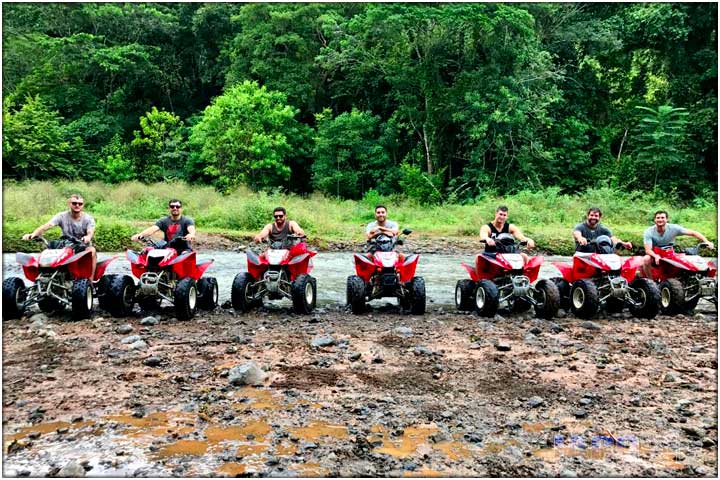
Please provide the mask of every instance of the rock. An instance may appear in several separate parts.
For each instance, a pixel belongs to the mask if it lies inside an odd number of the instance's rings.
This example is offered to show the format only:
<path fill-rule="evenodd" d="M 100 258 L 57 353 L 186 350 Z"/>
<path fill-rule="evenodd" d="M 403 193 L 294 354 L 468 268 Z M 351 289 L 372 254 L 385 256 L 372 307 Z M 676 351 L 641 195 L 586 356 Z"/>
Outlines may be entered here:
<path fill-rule="evenodd" d="M 78 423 L 83 421 L 84 419 L 85 418 L 81 415 L 76 415 L 71 418 L 71 423 Z"/>
<path fill-rule="evenodd" d="M 510 344 L 505 341 L 501 340 L 498 340 L 495 344 L 494 346 L 496 350 L 501 351 L 509 351 L 512 349 L 511 348 Z"/>
<path fill-rule="evenodd" d="M 144 318 L 140 321 L 140 325 L 147 326 L 153 326 L 158 324 L 160 320 L 153 316 L 149 316 Z"/>
<path fill-rule="evenodd" d="M 416 348 L 415 346 L 413 353 L 416 355 L 424 355 L 429 356 L 433 354 L 431 350 L 424 346 L 417 346 Z"/>
<path fill-rule="evenodd" d="M 129 345 L 129 349 L 132 350 L 144 350 L 148 348 L 148 346 L 146 342 L 142 340 L 139 340 Z"/>
<path fill-rule="evenodd" d="M 325 336 L 315 337 L 311 342 L 311 346 L 316 347 L 320 347 L 331 346 L 336 344 L 336 340 L 332 336 L 324 335 Z"/>
<path fill-rule="evenodd" d="M 160 365 L 162 363 L 162 359 L 158 357 L 151 356 L 143 360 L 143 364 L 146 366 L 152 367 L 156 367 Z"/>
<path fill-rule="evenodd" d="M 592 404 L 592 399 L 585 397 L 584 397 L 578 401 L 582 405 L 589 405 L 591 402 Z"/>
<path fill-rule="evenodd" d="M 588 412 L 584 409 L 576 409 L 573 413 L 573 415 L 577 418 L 586 418 L 588 414 Z"/>
<path fill-rule="evenodd" d="M 544 404 L 545 403 L 543 398 L 538 396 L 533 396 L 528 400 L 527 405 L 532 408 L 536 408 Z"/>
<path fill-rule="evenodd" d="M 475 433 L 466 433 L 462 436 L 467 442 L 474 443 L 482 443 L 483 439 L 483 437 L 482 436 Z"/>
<path fill-rule="evenodd" d="M 550 329 L 553 333 L 560 333 L 560 332 L 564 331 L 564 328 L 560 325 L 554 322 L 548 322 L 548 325 Z"/>
<path fill-rule="evenodd" d="M 495 322 L 504 322 L 505 320 L 505 318 L 498 314 L 497 314 L 493 317 L 492 321 Z"/>
<path fill-rule="evenodd" d="M 539 327 L 535 326 L 528 330 L 529 333 L 534 335 L 538 335 L 542 333 L 542 331 Z"/>
<path fill-rule="evenodd" d="M 676 452 L 673 458 L 674 458 L 675 461 L 684 461 L 686 457 L 684 453 L 680 452 Z"/>
<path fill-rule="evenodd" d="M 707 476 L 709 472 L 709 471 L 706 467 L 702 466 L 694 466 L 693 469 L 694 473 L 700 476 Z"/>
<path fill-rule="evenodd" d="M 238 353 L 237 352 L 238 350 L 236 346 L 232 345 L 230 345 L 225 349 L 225 353 L 230 354 Z"/>
<path fill-rule="evenodd" d="M 483 347 L 478 343 L 476 342 L 472 342 L 468 347 L 468 349 L 474 350 L 476 349 L 480 349 Z"/>
<path fill-rule="evenodd" d="M 652 350 L 658 353 L 666 353 L 667 351 L 667 346 L 661 341 L 656 339 L 652 339 L 645 343 Z"/>
<path fill-rule="evenodd" d="M 705 436 L 705 431 L 704 429 L 687 425 L 682 425 L 681 429 L 684 433 L 690 437 L 697 438 L 701 438 Z"/>
<path fill-rule="evenodd" d="M 359 360 L 361 358 L 361 354 L 358 352 L 352 352 L 348 357 L 349 360 L 354 362 L 355 361 Z"/>
<path fill-rule="evenodd" d="M 674 374 L 673 374 L 669 372 L 665 375 L 663 382 L 668 383 L 672 383 L 677 381 L 677 379 Z"/>
<path fill-rule="evenodd" d="M 565 468 L 560 472 L 559 476 L 565 478 L 573 478 L 578 476 L 576 472 L 574 470 Z"/>
<path fill-rule="evenodd" d="M 707 317 L 702 313 L 696 313 L 693 317 L 694 319 L 699 320 L 703 320 Z"/>
<path fill-rule="evenodd" d="M 135 335 L 131 335 L 133 336 L 128 336 L 123 338 L 121 341 L 122 344 L 131 344 L 142 340 L 141 336 Z"/>
<path fill-rule="evenodd" d="M 133 331 L 135 329 L 129 324 L 126 324 L 118 326 L 115 330 L 117 334 L 127 334 Z"/>
<path fill-rule="evenodd" d="M 245 385 L 262 385 L 267 376 L 267 374 L 253 362 L 250 362 L 242 365 L 233 367 L 229 372 L 229 383 L 234 386 Z"/>
<path fill-rule="evenodd" d="M 385 360 L 381 357 L 378 356 L 373 358 L 372 361 L 373 364 L 380 364 L 385 363 Z"/>
<path fill-rule="evenodd" d="M 71 478 L 84 477 L 85 475 L 85 470 L 81 464 L 73 460 L 67 463 L 56 475 L 58 477 L 73 477 Z"/>
<path fill-rule="evenodd" d="M 404 337 L 409 337 L 413 336 L 413 332 L 412 328 L 403 326 L 401 326 L 396 328 L 392 331 L 397 334 Z"/>
<path fill-rule="evenodd" d="M 16 475 L 19 477 L 30 477 L 32 473 L 30 470 L 20 470 L 16 472 Z"/>
<path fill-rule="evenodd" d="M 37 313 L 29 318 L 30 323 L 46 324 L 49 320 L 48 316 L 46 314 L 42 313 Z"/>
<path fill-rule="evenodd" d="M 590 330 L 601 330 L 601 326 L 594 322 L 590 321 L 583 321 L 580 325 L 580 327 Z"/>
<path fill-rule="evenodd" d="M 713 448 L 716 446 L 716 442 L 711 438 L 710 437 L 706 437 L 702 439 L 702 444 L 703 448 Z"/>

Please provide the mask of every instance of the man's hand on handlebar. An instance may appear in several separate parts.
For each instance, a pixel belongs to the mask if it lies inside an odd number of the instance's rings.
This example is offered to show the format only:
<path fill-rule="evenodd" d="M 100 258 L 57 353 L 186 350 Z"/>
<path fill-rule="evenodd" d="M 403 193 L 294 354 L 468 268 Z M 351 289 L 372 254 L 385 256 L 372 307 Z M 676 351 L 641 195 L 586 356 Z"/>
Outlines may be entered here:
<path fill-rule="evenodd" d="M 29 233 L 22 236 L 22 239 L 28 241 L 33 240 L 37 238 L 33 233 Z"/>

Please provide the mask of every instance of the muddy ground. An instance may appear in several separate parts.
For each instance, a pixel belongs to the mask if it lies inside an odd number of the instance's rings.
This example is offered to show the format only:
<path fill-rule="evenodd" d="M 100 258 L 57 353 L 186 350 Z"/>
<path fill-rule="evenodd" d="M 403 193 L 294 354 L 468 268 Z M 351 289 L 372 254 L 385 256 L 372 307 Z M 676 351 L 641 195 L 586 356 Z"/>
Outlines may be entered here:
<path fill-rule="evenodd" d="M 36 317 L 3 323 L 3 393 L 4 475 L 9 476 L 85 475 L 142 476 L 421 476 L 603 476 L 716 477 L 717 471 L 717 316 L 712 305 L 692 315 L 640 320 L 621 314 L 588 322 L 568 317 L 547 321 L 505 312 L 491 319 L 456 312 L 454 307 L 433 305 L 425 316 L 403 315 L 394 304 L 380 302 L 366 315 L 354 316 L 339 305 L 324 306 L 310 316 L 297 316 L 286 306 L 267 306 L 244 316 L 224 307 L 182 323 L 173 318 L 172 309 L 153 313 L 155 326 L 139 308 L 132 318 L 114 319 L 101 313 L 90 320 L 74 322 L 63 316 Z M 256 386 L 230 385 L 230 368 L 251 362 L 263 369 L 268 377 Z"/>

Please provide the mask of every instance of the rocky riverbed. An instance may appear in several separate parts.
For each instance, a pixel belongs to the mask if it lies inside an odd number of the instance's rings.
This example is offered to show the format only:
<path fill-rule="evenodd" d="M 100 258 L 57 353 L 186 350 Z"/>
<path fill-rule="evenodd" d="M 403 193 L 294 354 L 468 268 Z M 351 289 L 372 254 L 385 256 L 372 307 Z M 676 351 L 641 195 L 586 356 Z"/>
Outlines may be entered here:
<path fill-rule="evenodd" d="M 307 316 L 294 315 L 288 308 L 270 305 L 244 316 L 224 307 L 182 323 L 173 317 L 171 309 L 116 319 L 98 313 L 92 320 L 70 322 L 69 317 L 37 315 L 3 324 L 3 394 L 4 474 L 8 476 L 368 476 L 419 477 L 442 476 L 613 476 L 716 477 L 717 471 L 717 315 L 709 304 L 692 315 L 639 320 L 623 314 L 586 321 L 564 316 L 552 322 L 504 312 L 492 319 L 457 313 L 452 306 L 431 305 L 426 316 L 403 315 L 394 304 L 379 302 L 365 315 L 354 316 L 335 303 Z"/>

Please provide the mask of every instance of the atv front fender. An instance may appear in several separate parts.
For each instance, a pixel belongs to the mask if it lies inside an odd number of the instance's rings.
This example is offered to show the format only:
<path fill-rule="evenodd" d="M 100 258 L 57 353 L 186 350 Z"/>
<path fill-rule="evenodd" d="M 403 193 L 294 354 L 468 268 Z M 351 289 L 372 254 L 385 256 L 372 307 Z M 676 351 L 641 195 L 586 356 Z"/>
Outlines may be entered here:
<path fill-rule="evenodd" d="M 400 283 L 405 283 L 411 281 L 415 274 L 416 269 L 419 259 L 419 255 L 416 254 L 412 254 L 404 260 L 402 264 L 398 266 L 398 271 L 400 278 Z"/>
<path fill-rule="evenodd" d="M 623 264 L 621 268 L 621 276 L 625 278 L 629 282 L 633 281 L 636 276 L 636 272 L 641 266 L 643 262 L 643 256 L 633 256 L 627 259 Z"/>
<path fill-rule="evenodd" d="M 108 265 L 117 258 L 117 256 L 113 256 L 102 261 L 97 263 L 96 268 L 95 275 L 93 281 L 98 281 L 103 275 Z"/>
<path fill-rule="evenodd" d="M 573 270 L 572 266 L 564 263 L 557 262 L 553 262 L 552 265 L 556 267 L 559 271 L 564 280 L 571 284 L 572 284 L 574 280 L 573 275 Z"/>
<path fill-rule="evenodd" d="M 535 282 L 539 274 L 540 268 L 544 260 L 544 256 L 536 256 L 530 258 L 526 264 L 523 269 L 525 274 L 529 279 L 531 283 Z"/>
<path fill-rule="evenodd" d="M 461 262 L 461 266 L 463 266 L 468 272 L 473 282 L 477 282 L 479 281 L 479 277 L 474 267 L 470 266 L 463 262 Z"/>
<path fill-rule="evenodd" d="M 298 275 L 310 273 L 312 269 L 312 264 L 310 261 L 312 257 L 309 253 L 305 253 L 293 258 L 288 263 L 288 268 L 290 275 L 290 280 L 293 282 Z"/>

